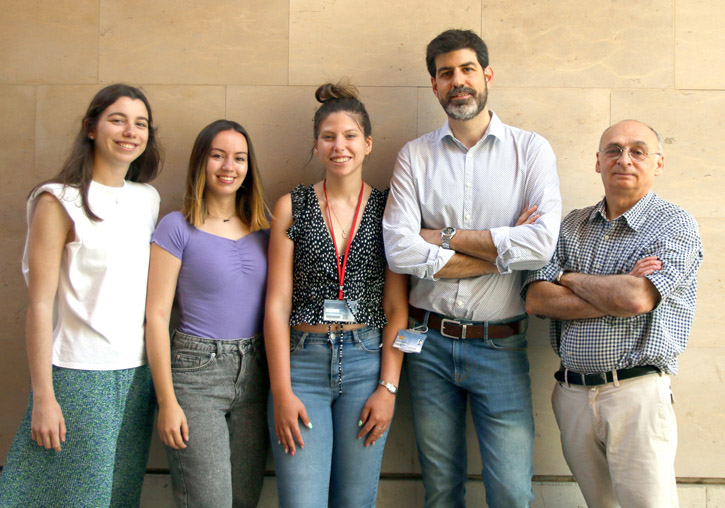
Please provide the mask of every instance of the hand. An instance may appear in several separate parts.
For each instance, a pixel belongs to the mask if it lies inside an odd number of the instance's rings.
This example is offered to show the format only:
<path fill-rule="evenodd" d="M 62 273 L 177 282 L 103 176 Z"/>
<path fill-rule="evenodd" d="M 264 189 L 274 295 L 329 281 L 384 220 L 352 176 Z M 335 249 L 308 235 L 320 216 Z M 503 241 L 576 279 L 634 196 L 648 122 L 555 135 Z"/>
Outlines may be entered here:
<path fill-rule="evenodd" d="M 420 236 L 427 242 L 431 244 L 441 246 L 441 239 L 442 241 L 441 233 L 442 229 L 433 229 L 421 228 L 420 232 Z"/>
<path fill-rule="evenodd" d="M 273 396 L 274 404 L 274 411 L 275 429 L 279 445 L 284 447 L 286 453 L 290 453 L 293 457 L 296 450 L 295 443 L 299 444 L 300 448 L 304 448 L 304 443 L 299 425 L 299 419 L 307 428 L 311 429 L 312 425 L 308 416 L 304 405 L 298 397 L 291 392 L 282 396 Z"/>
<path fill-rule="evenodd" d="M 53 449 L 57 452 L 61 452 L 61 443 L 64 443 L 66 439 L 66 429 L 64 419 L 61 408 L 54 397 L 50 400 L 34 397 L 31 421 L 31 439 L 41 446 L 47 449 Z"/>
<path fill-rule="evenodd" d="M 532 205 L 532 206 L 525 208 L 517 220 L 515 226 L 525 225 L 534 223 L 541 215 L 540 213 L 535 213 L 539 205 Z"/>
<path fill-rule="evenodd" d="M 643 277 L 651 274 L 655 271 L 662 269 L 662 262 L 655 256 L 648 256 L 637 261 L 632 269 L 629 273 L 629 275 L 637 277 Z"/>
<path fill-rule="evenodd" d="M 159 406 L 158 425 L 159 434 L 164 444 L 174 449 L 183 449 L 187 447 L 185 443 L 189 441 L 189 431 L 186 417 L 183 410 L 177 402 L 172 403 Z"/>
<path fill-rule="evenodd" d="M 373 394 L 368 399 L 362 411 L 359 424 L 362 428 L 358 435 L 358 440 L 367 434 L 367 438 L 364 443 L 366 447 L 376 442 L 384 433 L 390 424 L 393 416 L 395 403 L 395 395 L 389 392 L 385 387 L 379 386 Z"/>

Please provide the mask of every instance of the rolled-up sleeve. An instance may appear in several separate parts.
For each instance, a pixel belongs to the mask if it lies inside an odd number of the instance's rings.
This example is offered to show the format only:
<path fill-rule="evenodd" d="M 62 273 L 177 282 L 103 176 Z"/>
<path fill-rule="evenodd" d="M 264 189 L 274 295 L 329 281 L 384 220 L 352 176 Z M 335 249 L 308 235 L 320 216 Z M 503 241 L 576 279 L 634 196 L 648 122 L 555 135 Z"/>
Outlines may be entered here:
<path fill-rule="evenodd" d="M 420 235 L 421 225 L 421 207 L 416 190 L 416 183 L 412 173 L 410 148 L 407 144 L 399 153 L 391 181 L 390 191 L 383 219 L 383 233 L 386 255 L 391 270 L 397 273 L 409 274 L 421 279 L 437 280 L 433 277 L 450 259 L 455 252 L 426 242 Z"/>

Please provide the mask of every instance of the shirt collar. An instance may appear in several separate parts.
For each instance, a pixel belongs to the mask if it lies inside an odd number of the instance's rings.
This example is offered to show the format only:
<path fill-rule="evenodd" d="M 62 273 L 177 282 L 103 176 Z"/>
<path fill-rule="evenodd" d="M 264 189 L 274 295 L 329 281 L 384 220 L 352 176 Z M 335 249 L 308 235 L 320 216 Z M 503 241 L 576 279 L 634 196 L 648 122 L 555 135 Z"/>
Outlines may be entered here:
<path fill-rule="evenodd" d="M 500 140 L 503 139 L 504 133 L 504 125 L 497 115 L 493 111 L 489 110 L 490 114 L 490 122 L 483 136 L 471 149 L 474 149 L 479 146 L 490 136 L 492 136 Z M 441 144 L 444 139 L 448 138 L 459 146 L 464 146 L 455 137 L 450 127 L 448 119 L 445 124 L 438 130 L 437 135 L 438 140 Z"/>
<path fill-rule="evenodd" d="M 631 208 L 616 220 L 620 219 L 624 220 L 631 229 L 636 231 L 644 224 L 647 219 L 647 213 L 650 203 L 654 200 L 657 195 L 651 190 L 643 197 Z M 606 203 L 606 197 L 595 206 L 590 214 L 589 218 L 590 222 L 598 217 L 608 222 L 605 209 Z"/>

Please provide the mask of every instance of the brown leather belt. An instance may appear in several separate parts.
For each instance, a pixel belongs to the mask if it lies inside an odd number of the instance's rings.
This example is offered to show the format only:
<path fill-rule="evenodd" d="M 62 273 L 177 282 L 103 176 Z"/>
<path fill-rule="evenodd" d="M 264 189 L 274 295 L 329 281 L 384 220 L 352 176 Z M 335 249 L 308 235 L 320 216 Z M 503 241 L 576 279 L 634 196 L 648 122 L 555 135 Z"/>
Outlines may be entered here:
<path fill-rule="evenodd" d="M 484 322 L 480 322 L 469 324 L 447 318 L 436 313 L 430 312 L 427 325 L 430 329 L 434 329 L 446 337 L 456 339 L 481 339 L 486 337 L 490 338 L 499 339 L 507 338 L 513 335 L 524 333 L 526 317 L 516 321 L 505 323 L 488 324 Z M 409 305 L 409 315 L 417 321 L 423 323 L 425 319 L 425 310 Z"/>

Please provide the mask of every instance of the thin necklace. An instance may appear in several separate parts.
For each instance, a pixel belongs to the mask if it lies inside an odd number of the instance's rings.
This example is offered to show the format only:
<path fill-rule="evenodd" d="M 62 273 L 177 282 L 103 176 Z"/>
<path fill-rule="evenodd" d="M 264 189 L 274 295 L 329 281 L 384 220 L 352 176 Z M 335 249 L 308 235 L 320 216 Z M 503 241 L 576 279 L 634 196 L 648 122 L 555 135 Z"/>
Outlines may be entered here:
<path fill-rule="evenodd" d="M 330 204 L 327 200 L 327 205 L 330 210 L 331 210 L 339 225 L 342 230 L 342 235 L 344 239 L 348 239 L 347 233 L 344 228 L 340 220 L 337 216 L 334 210 Z"/>
<path fill-rule="evenodd" d="M 221 220 L 225 223 L 230 222 L 230 220 L 237 214 L 233 214 L 231 215 L 226 219 L 224 219 L 220 217 L 215 216 L 209 213 L 207 213 L 207 216 L 210 217 L 220 220 Z"/>

